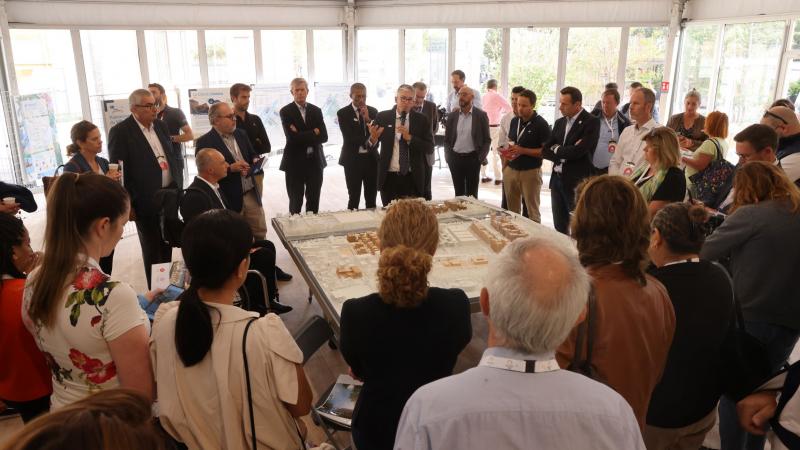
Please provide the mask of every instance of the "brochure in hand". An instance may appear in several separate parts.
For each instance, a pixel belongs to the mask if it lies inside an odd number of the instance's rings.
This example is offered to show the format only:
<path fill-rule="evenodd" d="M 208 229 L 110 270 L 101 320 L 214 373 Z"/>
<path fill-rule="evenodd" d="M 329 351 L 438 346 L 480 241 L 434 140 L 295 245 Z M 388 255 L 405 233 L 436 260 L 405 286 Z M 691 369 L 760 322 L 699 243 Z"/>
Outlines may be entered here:
<path fill-rule="evenodd" d="M 317 413 L 321 416 L 345 427 L 350 427 L 355 406 L 356 401 L 359 395 L 363 383 L 352 378 L 345 374 L 340 374 L 330 393 L 324 402 L 316 408 Z"/>

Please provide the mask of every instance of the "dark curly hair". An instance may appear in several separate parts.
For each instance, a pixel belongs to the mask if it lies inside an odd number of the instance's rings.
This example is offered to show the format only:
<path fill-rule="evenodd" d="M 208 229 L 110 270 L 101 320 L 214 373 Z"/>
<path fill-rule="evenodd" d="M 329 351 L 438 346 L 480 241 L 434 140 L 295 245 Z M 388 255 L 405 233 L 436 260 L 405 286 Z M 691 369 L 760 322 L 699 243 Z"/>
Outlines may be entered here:
<path fill-rule="evenodd" d="M 707 229 L 706 223 L 708 215 L 703 205 L 684 203 L 672 203 L 661 209 L 655 216 L 652 222 L 652 227 L 658 230 L 671 252 L 677 254 L 695 254 L 699 253 L 704 242 Z"/>
<path fill-rule="evenodd" d="M 603 175 L 585 180 L 577 189 L 579 193 L 571 225 L 572 235 L 577 242 L 580 261 L 585 267 L 619 263 L 626 274 L 645 285 L 645 269 L 649 261 L 648 252 L 650 228 L 647 205 L 639 189 L 629 180 L 620 176 Z"/>

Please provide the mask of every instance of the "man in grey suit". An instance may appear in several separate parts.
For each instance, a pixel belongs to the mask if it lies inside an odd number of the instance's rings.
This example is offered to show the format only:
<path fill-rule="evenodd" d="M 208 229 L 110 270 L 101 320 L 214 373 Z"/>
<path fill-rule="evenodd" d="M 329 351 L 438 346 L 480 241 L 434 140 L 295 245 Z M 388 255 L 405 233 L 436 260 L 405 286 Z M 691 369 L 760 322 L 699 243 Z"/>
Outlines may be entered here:
<path fill-rule="evenodd" d="M 472 89 L 462 87 L 458 94 L 459 102 L 459 109 L 448 114 L 445 130 L 445 153 L 453 181 L 456 196 L 472 196 L 477 198 L 481 163 L 486 157 L 490 149 L 491 140 L 489 122 L 487 114 L 473 104 L 474 95 Z"/>
<path fill-rule="evenodd" d="M 439 114 L 435 103 L 430 101 L 426 100 L 428 88 L 424 82 L 418 81 L 413 86 L 415 93 L 415 102 L 414 111 L 418 112 L 426 116 L 431 126 L 431 132 L 434 139 L 435 146 L 435 137 L 439 127 Z M 432 171 L 436 158 L 435 153 L 425 154 L 426 169 L 425 176 L 425 185 L 424 196 L 426 200 L 432 200 L 432 195 L 431 185 L 432 177 Z"/>

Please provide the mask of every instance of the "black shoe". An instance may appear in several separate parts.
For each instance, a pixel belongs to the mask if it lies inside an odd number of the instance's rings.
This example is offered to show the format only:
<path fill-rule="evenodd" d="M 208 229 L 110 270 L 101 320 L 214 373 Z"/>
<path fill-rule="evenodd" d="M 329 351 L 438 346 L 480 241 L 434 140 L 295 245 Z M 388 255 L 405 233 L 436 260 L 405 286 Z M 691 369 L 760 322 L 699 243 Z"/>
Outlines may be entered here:
<path fill-rule="evenodd" d="M 282 314 L 287 313 L 293 310 L 294 309 L 290 306 L 281 304 L 281 303 L 276 302 L 272 302 L 269 306 L 269 312 L 271 312 L 277 314 Z"/>
<path fill-rule="evenodd" d="M 491 180 L 493 179 L 489 177 L 485 177 L 481 179 L 481 183 L 485 183 L 493 181 Z"/>
<path fill-rule="evenodd" d="M 279 281 L 285 282 L 290 281 L 294 278 L 293 277 L 292 275 L 285 272 L 277 266 L 275 268 L 275 272 L 276 280 Z"/>

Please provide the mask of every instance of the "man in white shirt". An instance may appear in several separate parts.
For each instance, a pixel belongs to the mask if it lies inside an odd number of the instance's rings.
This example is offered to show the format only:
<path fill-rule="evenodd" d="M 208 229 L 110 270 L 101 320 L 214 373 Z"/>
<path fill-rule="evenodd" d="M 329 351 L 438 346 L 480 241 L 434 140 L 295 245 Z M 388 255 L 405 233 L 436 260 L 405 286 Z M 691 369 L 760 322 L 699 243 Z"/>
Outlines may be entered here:
<path fill-rule="evenodd" d="M 451 112 L 460 108 L 459 103 L 458 92 L 460 91 L 461 87 L 465 85 L 465 73 L 460 70 L 454 70 L 451 74 L 451 82 L 453 89 L 448 93 L 447 102 L 447 113 Z M 480 92 L 472 88 L 474 94 L 473 105 L 479 108 L 482 107 Z"/>
<path fill-rule="evenodd" d="M 489 327 L 488 345 L 479 366 L 421 387 L 408 400 L 400 420 L 394 450 L 523 448 L 604 449 L 645 449 L 638 424 L 629 405 L 621 396 L 610 388 L 579 374 L 560 369 L 554 357 L 555 350 L 566 338 L 575 323 L 583 320 L 590 289 L 590 277 L 580 263 L 574 250 L 563 241 L 550 238 L 517 239 L 505 249 L 489 268 L 487 286 L 481 291 L 480 305 Z"/>
<path fill-rule="evenodd" d="M 780 165 L 791 181 L 800 186 L 800 122 L 793 110 L 783 106 L 775 106 L 766 111 L 760 123 L 770 127 L 778 133 L 779 141 L 778 146 L 775 150 L 775 155 L 778 160 Z"/>
<path fill-rule="evenodd" d="M 497 91 L 497 80 L 491 79 L 486 82 L 487 91 L 483 99 L 483 110 L 487 113 L 490 125 L 491 147 L 490 157 L 495 179 L 495 184 L 498 185 L 502 183 L 502 178 L 501 159 L 497 151 L 500 132 L 500 121 L 505 114 L 512 112 L 512 108 L 508 101 L 501 95 Z M 489 182 L 493 180 L 487 176 L 486 169 L 489 164 L 481 165 L 481 182 Z"/>
<path fill-rule="evenodd" d="M 644 163 L 644 150 L 645 144 L 643 139 L 650 131 L 659 126 L 652 116 L 653 108 L 655 104 L 655 95 L 653 91 L 647 88 L 637 88 L 631 96 L 629 112 L 631 119 L 635 122 L 635 126 L 628 126 L 620 135 L 618 144 L 609 164 L 608 171 L 609 175 L 621 175 L 627 177 L 631 177 L 638 167 Z"/>

